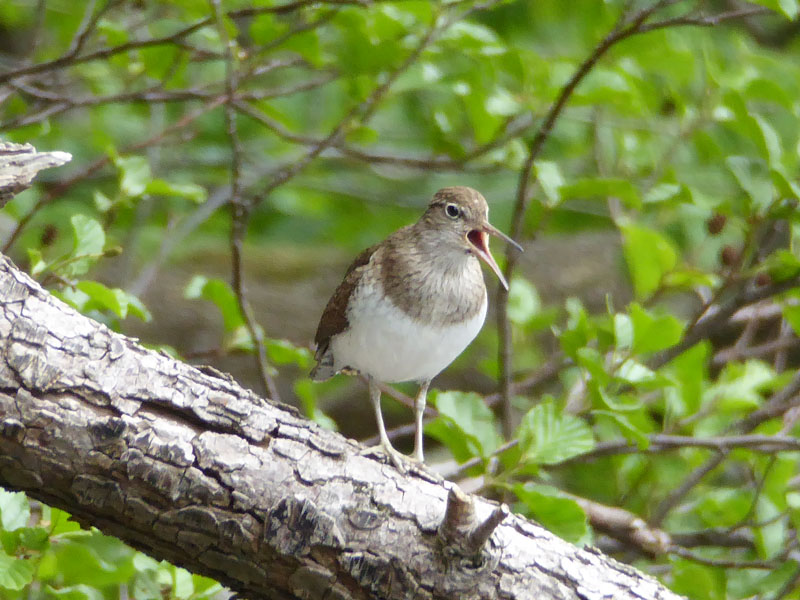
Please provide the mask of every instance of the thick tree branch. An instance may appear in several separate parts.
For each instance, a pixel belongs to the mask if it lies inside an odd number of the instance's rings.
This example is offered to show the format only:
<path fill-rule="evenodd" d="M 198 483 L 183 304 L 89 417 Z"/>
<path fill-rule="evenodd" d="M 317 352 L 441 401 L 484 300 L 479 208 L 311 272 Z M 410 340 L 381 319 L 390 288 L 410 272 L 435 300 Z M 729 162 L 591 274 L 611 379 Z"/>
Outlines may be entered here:
<path fill-rule="evenodd" d="M 149 553 L 213 577 L 250 598 L 676 598 L 656 582 L 595 552 L 579 549 L 483 499 L 458 494 L 450 484 L 421 469 L 403 477 L 390 465 L 359 455 L 357 444 L 304 420 L 292 409 L 265 401 L 227 379 L 208 374 L 140 346 L 81 315 L 55 299 L 0 255 L 0 483 L 71 512 L 81 523 L 93 525 Z"/>

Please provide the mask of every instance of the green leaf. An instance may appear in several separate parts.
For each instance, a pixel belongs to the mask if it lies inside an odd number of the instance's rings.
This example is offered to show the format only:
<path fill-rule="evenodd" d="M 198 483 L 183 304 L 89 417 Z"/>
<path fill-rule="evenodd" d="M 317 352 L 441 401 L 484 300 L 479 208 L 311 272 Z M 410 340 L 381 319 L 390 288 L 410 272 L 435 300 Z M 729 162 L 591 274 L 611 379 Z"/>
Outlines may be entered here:
<path fill-rule="evenodd" d="M 16 531 L 19 535 L 19 542 L 21 546 L 27 549 L 38 551 L 44 551 L 49 545 L 49 531 L 41 527 L 25 527 Z"/>
<path fill-rule="evenodd" d="M 524 417 L 516 435 L 520 440 L 520 446 L 525 462 L 538 465 L 545 464 L 555 464 L 589 451 L 594 448 L 594 438 L 590 428 L 582 419 L 558 410 L 553 401 L 547 401 L 532 408 Z"/>
<path fill-rule="evenodd" d="M 202 299 L 210 301 L 216 305 L 222 315 L 225 332 L 231 333 L 236 329 L 245 325 L 244 319 L 241 313 L 236 296 L 228 283 L 220 279 L 210 279 L 201 275 L 195 275 L 186 287 L 183 294 L 186 299 Z"/>
<path fill-rule="evenodd" d="M 761 405 L 763 401 L 762 391 L 774 381 L 775 373 L 769 366 L 759 360 L 750 360 L 745 363 L 729 363 L 725 366 L 716 383 L 708 388 L 704 395 L 704 403 L 715 402 L 720 409 L 729 411 L 753 409 Z"/>
<path fill-rule="evenodd" d="M 564 184 L 564 180 L 557 162 L 552 161 L 535 161 L 534 166 L 538 181 L 547 199 L 546 206 L 552 208 L 558 205 L 561 201 L 560 189 Z"/>
<path fill-rule="evenodd" d="M 93 199 L 96 210 L 101 213 L 105 213 L 109 211 L 113 205 L 113 203 L 102 191 L 95 189 L 93 192 Z"/>
<path fill-rule="evenodd" d="M 104 600 L 104 595 L 99 589 L 82 584 L 70 586 L 55 588 L 49 585 L 46 588 L 48 597 L 54 597 L 60 600 Z"/>
<path fill-rule="evenodd" d="M 173 593 L 176 598 L 183 600 L 190 598 L 194 592 L 194 586 L 191 573 L 185 569 L 174 566 L 172 567 L 173 575 Z"/>
<path fill-rule="evenodd" d="M 474 53 L 485 56 L 491 56 L 501 54 L 506 51 L 500 40 L 493 30 L 488 27 L 473 22 L 463 21 L 458 21 L 447 29 L 441 39 L 444 41 L 453 41 L 462 53 Z"/>
<path fill-rule="evenodd" d="M 781 249 L 769 255 L 763 262 L 761 266 L 765 268 L 774 281 L 778 282 L 787 280 L 800 274 L 800 260 L 791 250 L 785 249 Z"/>
<path fill-rule="evenodd" d="M 30 508 L 27 498 L 23 492 L 9 492 L 0 488 L 0 523 L 4 531 L 12 531 L 26 526 L 30 517 Z"/>
<path fill-rule="evenodd" d="M 669 183 L 662 183 L 651 188 L 645 195 L 643 199 L 643 204 L 654 204 L 666 202 L 670 200 L 682 200 L 687 201 L 691 200 L 691 195 L 689 190 L 684 185 Z"/>
<path fill-rule="evenodd" d="M 145 321 L 149 321 L 152 317 L 149 311 L 137 297 L 119 288 L 109 288 L 98 282 L 89 280 L 85 280 L 78 283 L 76 288 L 86 295 L 86 301 L 77 307 L 84 313 L 91 310 L 110 311 L 120 318 L 125 319 L 129 313 Z"/>
<path fill-rule="evenodd" d="M 634 341 L 634 332 L 633 321 L 628 315 L 619 313 L 614 315 L 613 324 L 614 329 L 615 345 L 618 350 L 623 351 L 631 349 Z"/>
<path fill-rule="evenodd" d="M 682 559 L 672 559 L 672 583 L 669 587 L 675 592 L 693 600 L 726 600 L 726 578 L 723 570 L 712 568 Z"/>
<path fill-rule="evenodd" d="M 638 353 L 647 353 L 656 352 L 677 344 L 681 339 L 684 327 L 682 323 L 674 316 L 667 314 L 656 315 L 648 311 L 637 303 L 633 303 L 629 310 L 634 332 L 633 352 Z"/>
<path fill-rule="evenodd" d="M 576 359 L 578 350 L 586 345 L 594 337 L 596 333 L 585 309 L 579 300 L 575 298 L 568 298 L 565 303 L 565 307 L 568 315 L 567 328 L 565 331 L 558 333 L 560 344 L 565 354 Z"/>
<path fill-rule="evenodd" d="M 795 334 L 800 336 L 800 305 L 790 304 L 784 304 L 782 308 L 783 316 L 790 325 Z"/>
<path fill-rule="evenodd" d="M 729 488 L 706 489 L 697 506 L 697 513 L 707 527 L 731 527 L 741 522 L 748 514 L 752 500 L 752 495 L 741 489 Z"/>
<path fill-rule="evenodd" d="M 798 15 L 798 0 L 750 0 L 755 4 L 761 5 L 777 12 L 781 13 L 789 19 L 794 21 Z"/>
<path fill-rule="evenodd" d="M 707 367 L 710 350 L 708 342 L 702 342 L 687 350 L 672 360 L 667 367 L 669 371 L 678 384 L 677 391 L 681 408 L 677 416 L 681 417 L 695 414 L 701 407 L 704 390 L 708 379 Z"/>
<path fill-rule="evenodd" d="M 729 156 L 725 162 L 739 184 L 751 200 L 754 209 L 759 212 L 764 212 L 773 200 L 773 186 L 770 175 L 763 163 L 744 156 Z"/>
<path fill-rule="evenodd" d="M 124 157 L 118 156 L 114 161 L 121 173 L 120 188 L 124 195 L 130 197 L 137 197 L 142 195 L 146 190 L 147 186 L 152 179 L 152 175 L 149 164 L 144 156 L 132 156 Z"/>
<path fill-rule="evenodd" d="M 82 530 L 61 535 L 56 543 L 51 546 L 57 560 L 57 569 L 65 585 L 75 585 L 82 584 L 98 587 L 127 583 L 134 574 L 133 559 L 136 552 L 118 539 L 103 535 L 96 531 Z"/>
<path fill-rule="evenodd" d="M 29 271 L 31 275 L 35 276 L 43 272 L 48 266 L 44 260 L 40 250 L 35 248 L 28 248 L 27 251 L 29 262 Z"/>
<path fill-rule="evenodd" d="M 577 363 L 587 371 L 593 380 L 603 387 L 610 382 L 611 377 L 606 370 L 606 365 L 602 354 L 596 348 L 584 347 L 577 350 Z"/>
<path fill-rule="evenodd" d="M 92 302 L 97 308 L 109 310 L 121 318 L 125 318 L 127 314 L 127 305 L 123 306 L 118 296 L 115 291 L 96 281 L 85 280 L 77 284 L 77 288 L 87 294 Z"/>
<path fill-rule="evenodd" d="M 13 557 L 0 550 L 0 589 L 15 590 L 21 590 L 33 581 L 33 575 L 34 569 L 32 563 L 27 560 Z"/>
<path fill-rule="evenodd" d="M 269 359 L 273 364 L 280 365 L 293 364 L 305 371 L 311 368 L 313 362 L 313 358 L 312 354 L 308 348 L 301 346 L 297 346 L 287 340 L 268 338 L 265 343 Z"/>
<path fill-rule="evenodd" d="M 756 546 L 762 559 L 770 559 L 782 552 L 786 538 L 786 518 L 778 518 L 781 512 L 779 508 L 766 496 L 760 494 L 756 506 L 756 522 L 767 524 L 755 529 Z"/>
<path fill-rule="evenodd" d="M 604 417 L 612 421 L 619 429 L 622 434 L 628 442 L 635 443 L 640 450 L 646 449 L 650 443 L 648 436 L 625 415 L 619 413 L 615 407 L 617 403 L 610 403 L 613 410 L 593 410 L 591 415 Z M 641 400 L 637 404 L 642 405 Z"/>
<path fill-rule="evenodd" d="M 438 417 L 426 427 L 426 433 L 436 438 L 449 447 L 457 460 L 462 461 L 475 456 L 488 457 L 502 442 L 494 415 L 477 393 L 451 392 L 437 392 L 433 399 L 439 413 Z"/>
<path fill-rule="evenodd" d="M 99 222 L 94 219 L 80 214 L 72 216 L 70 219 L 73 231 L 73 247 L 72 256 L 77 257 L 86 256 L 91 257 L 92 263 L 102 254 L 106 239 L 103 229 Z M 72 264 L 74 269 L 76 264 L 81 261 L 74 261 Z M 74 271 L 73 270 L 72 275 L 83 274 Z M 87 263 L 86 270 L 91 263 Z"/>
<path fill-rule="evenodd" d="M 589 530 L 586 514 L 576 501 L 556 488 L 551 486 L 532 483 L 518 484 L 513 487 L 514 493 L 527 508 L 526 513 L 534 518 L 545 527 L 560 537 L 575 544 L 588 541 Z"/>
<path fill-rule="evenodd" d="M 318 406 L 316 389 L 316 385 L 308 378 L 301 378 L 296 380 L 293 386 L 295 394 L 300 400 L 304 411 L 307 417 L 322 427 L 331 431 L 337 431 L 338 427 L 337 423 L 321 410 Z"/>
<path fill-rule="evenodd" d="M 764 118 L 757 114 L 751 116 L 761 134 L 761 142 L 766 160 L 771 167 L 780 169 L 783 152 L 780 139 L 777 133 L 771 125 Z"/>
<path fill-rule="evenodd" d="M 49 523 L 50 534 L 55 536 L 80 531 L 81 529 L 79 524 L 72 520 L 70 514 L 62 510 L 44 505 L 43 510 L 43 523 Z"/>
<path fill-rule="evenodd" d="M 665 274 L 672 270 L 677 265 L 678 253 L 671 241 L 662 234 L 654 230 L 633 224 L 621 226 L 623 237 L 623 249 L 633 283 L 635 292 L 637 298 L 647 298 L 658 289 Z"/>
<path fill-rule="evenodd" d="M 198 204 L 203 203 L 207 197 L 206 189 L 194 183 L 182 183 L 170 182 L 160 179 L 154 179 L 147 182 L 143 191 L 149 194 L 161 196 L 169 196 L 187 199 Z"/>
<path fill-rule="evenodd" d="M 629 180 L 620 178 L 583 178 L 562 186 L 559 189 L 561 199 L 598 197 L 604 199 L 610 197 L 617 197 L 628 207 L 636 209 L 641 208 L 641 201 L 638 190 Z"/>
<path fill-rule="evenodd" d="M 512 116 L 519 112 L 520 104 L 508 90 L 501 88 L 496 88 L 491 95 L 487 98 L 485 108 L 487 114 L 504 117 Z"/>
<path fill-rule="evenodd" d="M 535 286 L 525 279 L 521 277 L 515 277 L 511 282 L 509 291 L 508 306 L 507 310 L 509 319 L 514 323 L 518 325 L 523 325 L 529 323 L 541 310 L 541 301 Z"/>

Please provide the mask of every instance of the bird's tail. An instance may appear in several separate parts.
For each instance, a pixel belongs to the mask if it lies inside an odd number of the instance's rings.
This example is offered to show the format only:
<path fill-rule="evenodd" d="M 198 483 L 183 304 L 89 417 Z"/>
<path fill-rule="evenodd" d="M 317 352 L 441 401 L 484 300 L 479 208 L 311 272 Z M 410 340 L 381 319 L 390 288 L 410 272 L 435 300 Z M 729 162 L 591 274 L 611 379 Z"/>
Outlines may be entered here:
<path fill-rule="evenodd" d="M 325 348 L 322 352 L 318 351 L 315 357 L 317 363 L 312 369 L 309 376 L 315 381 L 324 381 L 331 378 L 336 374 L 336 370 L 334 367 L 333 355 L 329 348 Z"/>

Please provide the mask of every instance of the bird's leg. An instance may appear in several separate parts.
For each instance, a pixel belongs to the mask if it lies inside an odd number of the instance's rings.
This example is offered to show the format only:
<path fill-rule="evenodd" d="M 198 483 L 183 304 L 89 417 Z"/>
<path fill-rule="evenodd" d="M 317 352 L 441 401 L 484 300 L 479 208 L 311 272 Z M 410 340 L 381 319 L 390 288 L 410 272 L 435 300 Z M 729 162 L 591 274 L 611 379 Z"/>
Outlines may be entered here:
<path fill-rule="evenodd" d="M 424 463 L 423 450 L 423 419 L 428 388 L 430 384 L 430 380 L 421 382 L 415 401 L 415 420 L 416 424 L 415 433 L 415 439 L 414 458 L 421 463 Z"/>
<path fill-rule="evenodd" d="M 405 462 L 406 458 L 403 454 L 399 453 L 392 445 L 387 435 L 382 415 L 381 406 L 381 392 L 377 383 L 371 377 L 369 380 L 369 394 L 375 411 L 379 432 L 380 440 L 380 444 L 383 450 L 388 456 L 394 465 L 403 472 L 407 471 L 408 466 Z"/>

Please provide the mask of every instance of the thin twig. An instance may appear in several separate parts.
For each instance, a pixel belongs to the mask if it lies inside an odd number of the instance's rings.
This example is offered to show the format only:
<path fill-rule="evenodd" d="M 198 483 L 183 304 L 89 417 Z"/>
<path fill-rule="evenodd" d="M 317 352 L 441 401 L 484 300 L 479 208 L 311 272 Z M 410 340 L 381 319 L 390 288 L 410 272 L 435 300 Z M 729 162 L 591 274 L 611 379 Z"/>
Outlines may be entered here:
<path fill-rule="evenodd" d="M 210 0 L 218 31 L 223 44 L 225 61 L 225 94 L 224 112 L 226 129 L 231 149 L 231 186 L 229 203 L 232 211 L 231 248 L 232 270 L 232 286 L 247 328 L 254 345 L 256 364 L 266 392 L 273 401 L 281 401 L 266 355 L 266 345 L 263 331 L 258 325 L 246 294 L 243 276 L 243 241 L 248 228 L 251 211 L 250 203 L 243 200 L 242 194 L 241 170 L 243 153 L 237 127 L 236 112 L 233 104 L 238 83 L 237 73 L 232 48 L 233 41 L 228 36 L 220 0 Z"/>

